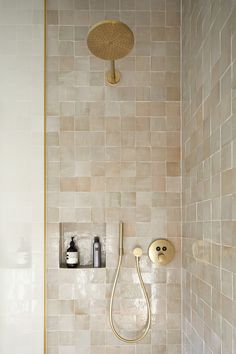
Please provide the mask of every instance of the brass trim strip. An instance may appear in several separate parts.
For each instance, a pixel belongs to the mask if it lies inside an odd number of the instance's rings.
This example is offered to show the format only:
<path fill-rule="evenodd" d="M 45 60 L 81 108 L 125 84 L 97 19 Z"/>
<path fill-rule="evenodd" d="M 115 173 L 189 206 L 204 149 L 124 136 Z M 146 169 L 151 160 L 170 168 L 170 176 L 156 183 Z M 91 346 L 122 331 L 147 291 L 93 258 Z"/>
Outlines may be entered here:
<path fill-rule="evenodd" d="M 47 352 L 47 217 L 47 198 L 46 200 L 47 194 L 47 158 L 46 160 L 47 155 L 46 132 L 46 125 L 47 121 L 46 117 L 47 111 L 47 102 L 46 95 L 47 97 L 46 84 L 46 78 L 47 80 L 46 72 L 46 68 L 47 46 L 47 0 L 44 0 L 44 354 L 48 353 Z"/>

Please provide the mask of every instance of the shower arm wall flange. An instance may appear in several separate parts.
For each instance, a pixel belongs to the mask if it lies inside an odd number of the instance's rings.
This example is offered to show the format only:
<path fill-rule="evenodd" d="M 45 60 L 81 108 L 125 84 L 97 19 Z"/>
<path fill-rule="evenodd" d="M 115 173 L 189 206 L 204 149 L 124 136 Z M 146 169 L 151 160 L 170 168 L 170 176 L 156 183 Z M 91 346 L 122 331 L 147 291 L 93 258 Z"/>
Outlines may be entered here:
<path fill-rule="evenodd" d="M 120 81 L 121 75 L 119 71 L 115 69 L 115 61 L 113 60 L 110 61 L 111 68 L 110 70 L 106 72 L 106 76 L 107 82 L 113 85 L 118 83 Z"/>

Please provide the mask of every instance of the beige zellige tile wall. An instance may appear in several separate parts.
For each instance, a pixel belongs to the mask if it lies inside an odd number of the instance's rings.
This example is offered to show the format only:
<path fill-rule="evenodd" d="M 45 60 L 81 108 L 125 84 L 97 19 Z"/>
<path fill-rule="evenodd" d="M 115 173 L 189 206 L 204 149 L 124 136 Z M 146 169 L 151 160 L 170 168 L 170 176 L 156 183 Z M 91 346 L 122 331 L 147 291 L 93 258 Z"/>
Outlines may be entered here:
<path fill-rule="evenodd" d="M 180 167 L 180 91 L 179 87 L 180 35 L 179 0 L 48 0 L 47 63 L 47 88 L 48 212 L 48 354 L 176 354 L 181 352 L 180 242 L 181 238 Z M 122 74 L 121 82 L 115 87 L 105 84 L 104 77 L 107 63 L 91 55 L 86 44 L 86 38 L 89 27 L 99 21 L 110 18 L 119 19 L 128 24 L 135 33 L 135 46 L 130 55 L 116 63 Z M 138 345 L 126 345 L 114 338 L 108 322 L 108 306 L 118 253 L 118 220 L 123 220 L 125 224 L 125 256 L 115 303 L 115 320 L 124 336 L 133 336 L 145 323 L 145 307 L 134 266 L 132 250 L 135 245 L 141 245 L 144 251 L 141 266 L 152 305 L 152 328 L 148 336 Z M 106 237 L 106 269 L 60 269 L 58 265 L 59 247 L 59 222 L 67 223 L 66 229 L 72 232 L 78 230 L 78 237 L 93 236 L 97 233 Z M 176 247 L 176 258 L 167 267 L 155 268 L 147 257 L 147 249 L 151 241 L 159 237 L 169 237 Z M 85 250 L 81 246 L 80 255 Z"/>
<path fill-rule="evenodd" d="M 236 353 L 236 195 L 236 60 L 236 2 L 219 0 L 195 1 L 184 0 L 182 9 L 183 27 L 182 31 L 183 49 L 183 138 L 182 142 L 183 152 L 183 327 L 184 336 L 183 349 L 184 354 L 206 353 L 217 354 L 227 354 Z"/>

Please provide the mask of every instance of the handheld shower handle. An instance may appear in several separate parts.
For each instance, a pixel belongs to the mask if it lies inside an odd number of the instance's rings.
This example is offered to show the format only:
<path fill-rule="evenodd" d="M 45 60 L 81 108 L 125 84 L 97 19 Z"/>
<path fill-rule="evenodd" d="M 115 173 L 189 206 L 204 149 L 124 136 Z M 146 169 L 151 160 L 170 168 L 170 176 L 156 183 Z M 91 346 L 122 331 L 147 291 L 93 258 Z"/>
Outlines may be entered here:
<path fill-rule="evenodd" d="M 123 243 L 123 224 L 124 223 L 120 222 L 119 227 L 119 251 L 120 255 L 123 255 L 124 254 Z"/>

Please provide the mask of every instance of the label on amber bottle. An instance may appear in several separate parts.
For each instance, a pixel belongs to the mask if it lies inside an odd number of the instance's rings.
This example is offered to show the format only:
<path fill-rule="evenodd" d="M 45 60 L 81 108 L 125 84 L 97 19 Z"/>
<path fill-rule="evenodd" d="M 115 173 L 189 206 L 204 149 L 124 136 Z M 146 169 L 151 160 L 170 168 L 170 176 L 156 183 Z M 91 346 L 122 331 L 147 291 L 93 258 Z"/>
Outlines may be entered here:
<path fill-rule="evenodd" d="M 78 264 L 78 252 L 67 252 L 66 255 L 66 263 L 69 264 L 73 265 Z"/>

